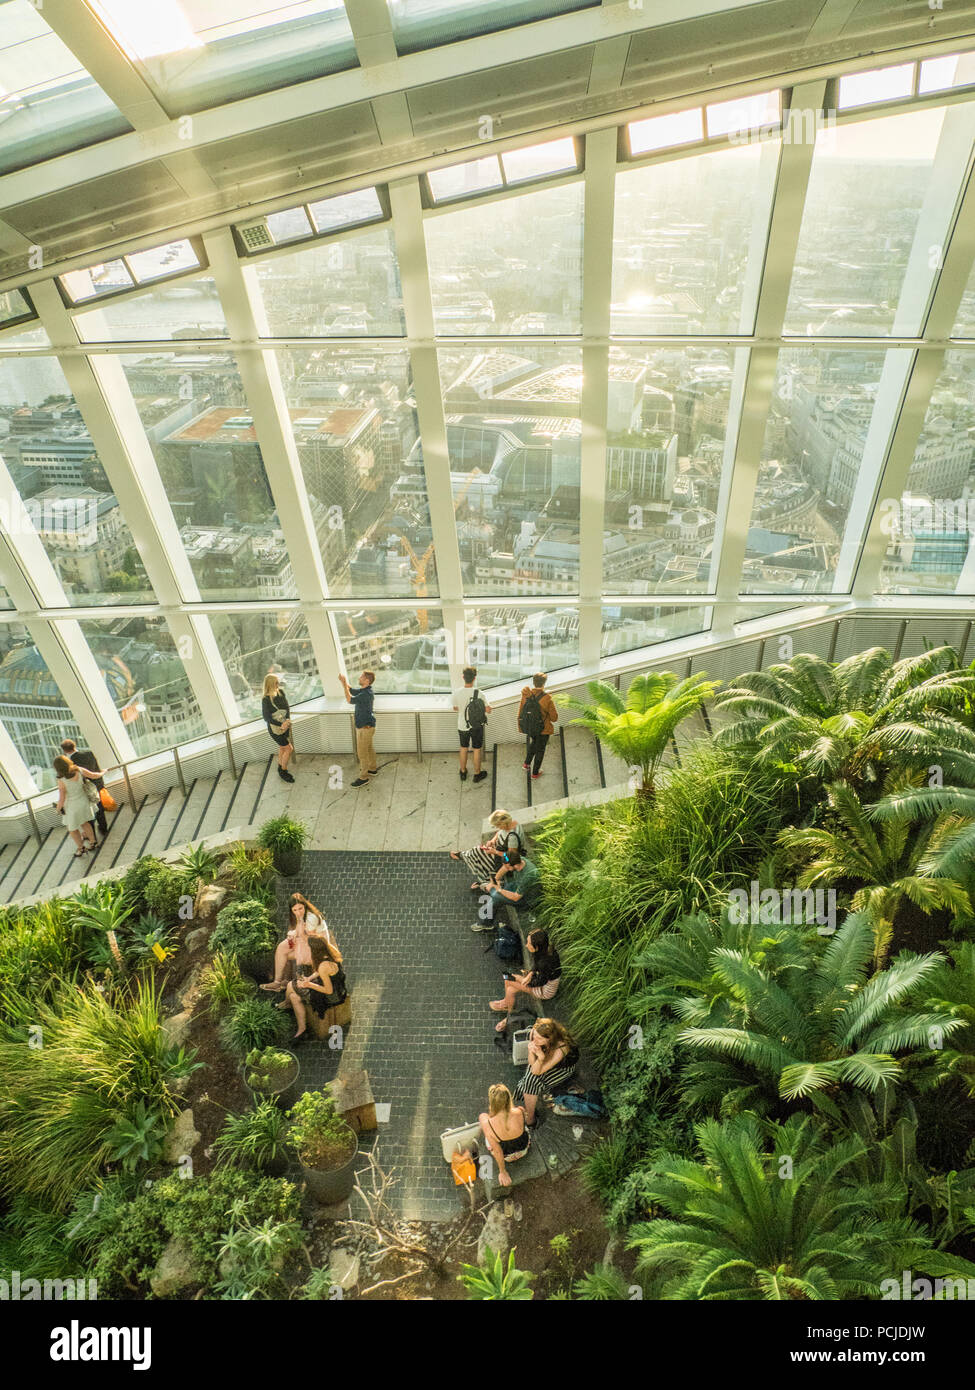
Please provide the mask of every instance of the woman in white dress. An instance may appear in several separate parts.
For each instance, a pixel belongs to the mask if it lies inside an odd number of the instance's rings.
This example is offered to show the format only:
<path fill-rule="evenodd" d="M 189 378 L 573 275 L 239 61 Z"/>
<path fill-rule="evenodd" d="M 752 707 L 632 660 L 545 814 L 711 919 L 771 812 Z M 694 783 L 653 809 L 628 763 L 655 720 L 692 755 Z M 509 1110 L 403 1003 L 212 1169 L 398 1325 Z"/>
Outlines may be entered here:
<path fill-rule="evenodd" d="M 288 981 L 295 978 L 300 965 L 313 965 L 308 936 L 319 936 L 329 944 L 339 965 L 343 959 L 320 910 L 301 894 L 297 892 L 292 895 L 292 903 L 289 915 L 289 931 L 285 938 L 276 948 L 272 981 L 260 986 L 263 991 L 276 992 L 285 989 Z"/>
<path fill-rule="evenodd" d="M 98 772 L 91 772 L 76 765 L 67 757 L 59 756 L 54 759 L 53 767 L 56 773 L 59 795 L 57 810 L 65 815 L 65 827 L 78 848 L 74 857 L 82 857 L 85 853 L 97 849 L 93 823 L 93 804 L 85 785 L 86 780 L 97 781 L 102 774 Z"/>

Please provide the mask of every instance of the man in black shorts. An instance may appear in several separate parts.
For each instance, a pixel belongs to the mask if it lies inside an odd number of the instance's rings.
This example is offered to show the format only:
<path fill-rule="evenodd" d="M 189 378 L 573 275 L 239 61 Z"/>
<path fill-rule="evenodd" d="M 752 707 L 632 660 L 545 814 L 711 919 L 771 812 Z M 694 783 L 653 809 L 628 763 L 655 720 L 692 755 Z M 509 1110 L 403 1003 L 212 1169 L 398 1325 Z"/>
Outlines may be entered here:
<path fill-rule="evenodd" d="M 476 687 L 477 668 L 468 667 L 463 670 L 464 686 L 454 691 L 452 696 L 453 706 L 458 715 L 460 781 L 467 781 L 468 750 L 473 748 L 474 764 L 474 783 L 481 783 L 488 775 L 481 768 L 487 714 L 491 712 L 490 706 L 486 705 Z"/>

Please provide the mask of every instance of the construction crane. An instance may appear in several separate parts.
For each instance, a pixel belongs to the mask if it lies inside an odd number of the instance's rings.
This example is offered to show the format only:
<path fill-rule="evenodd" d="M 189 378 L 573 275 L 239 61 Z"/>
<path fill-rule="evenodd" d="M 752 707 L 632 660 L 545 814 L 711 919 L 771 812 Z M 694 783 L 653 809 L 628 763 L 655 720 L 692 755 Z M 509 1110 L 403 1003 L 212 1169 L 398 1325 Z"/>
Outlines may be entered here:
<path fill-rule="evenodd" d="M 411 579 L 417 599 L 427 597 L 427 568 L 433 556 L 434 544 L 432 540 L 422 555 L 418 557 L 414 548 L 405 535 L 397 533 L 397 538 L 410 561 L 413 571 Z M 457 509 L 466 496 L 475 478 L 480 475 L 480 470 L 475 468 L 468 475 L 461 490 L 454 501 L 454 512 L 456 517 Z M 428 632 L 428 614 L 426 608 L 418 607 L 418 620 L 420 633 Z"/>

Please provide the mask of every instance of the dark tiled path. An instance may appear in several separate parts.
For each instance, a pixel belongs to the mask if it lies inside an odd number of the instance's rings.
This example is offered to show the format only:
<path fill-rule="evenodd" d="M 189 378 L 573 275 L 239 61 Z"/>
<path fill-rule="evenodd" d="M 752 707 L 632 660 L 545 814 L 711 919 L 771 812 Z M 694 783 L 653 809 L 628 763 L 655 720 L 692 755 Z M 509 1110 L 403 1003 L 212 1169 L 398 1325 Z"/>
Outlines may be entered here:
<path fill-rule="evenodd" d="M 495 1018 L 486 1003 L 499 994 L 500 961 L 484 949 L 491 937 L 467 930 L 476 915 L 476 897 L 468 891 L 467 871 L 444 853 L 306 851 L 300 876 L 279 882 L 281 920 L 288 894 L 297 889 L 322 909 L 344 956 L 353 1002 L 353 1020 L 341 1052 L 331 1051 L 325 1041 L 304 1044 L 300 1050 L 303 1086 L 316 1089 L 341 1072 L 366 1068 L 376 1101 L 391 1105 L 389 1122 L 379 1126 L 375 1150 L 384 1168 L 397 1170 L 394 1198 L 402 1214 L 411 1219 L 448 1219 L 458 1211 L 458 1192 L 440 1151 L 440 1131 L 475 1119 L 486 1104 L 487 1088 L 497 1080 L 513 1085 L 521 1073 L 493 1043 Z"/>

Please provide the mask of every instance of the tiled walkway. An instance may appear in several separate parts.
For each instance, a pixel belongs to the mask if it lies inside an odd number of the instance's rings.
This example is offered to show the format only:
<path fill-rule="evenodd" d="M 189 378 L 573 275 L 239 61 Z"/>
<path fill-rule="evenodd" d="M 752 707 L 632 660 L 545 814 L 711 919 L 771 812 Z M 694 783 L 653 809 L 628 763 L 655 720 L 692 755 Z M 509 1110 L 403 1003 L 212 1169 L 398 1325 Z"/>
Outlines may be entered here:
<path fill-rule="evenodd" d="M 326 1042 L 305 1043 L 300 1050 L 303 1084 L 316 1089 L 341 1072 L 367 1069 L 376 1101 L 391 1105 L 389 1122 L 380 1125 L 375 1147 L 384 1169 L 395 1169 L 399 1182 L 394 1195 L 401 1214 L 412 1219 L 446 1219 L 458 1211 L 458 1193 L 440 1151 L 439 1134 L 445 1129 L 474 1119 L 485 1106 L 488 1086 L 499 1080 L 513 1085 L 520 1073 L 494 1045 L 494 1021 L 486 1001 L 498 995 L 501 963 L 483 948 L 491 938 L 467 930 L 475 915 L 466 870 L 443 853 L 314 851 L 305 853 L 301 875 L 280 883 L 283 922 L 285 896 L 296 888 L 322 909 L 344 956 L 353 1000 L 353 1019 L 342 1053 L 330 1051 Z"/>

